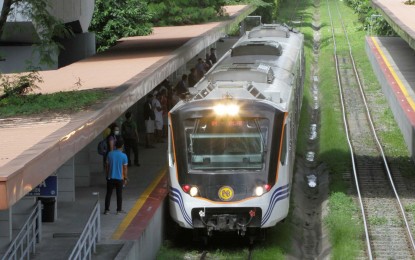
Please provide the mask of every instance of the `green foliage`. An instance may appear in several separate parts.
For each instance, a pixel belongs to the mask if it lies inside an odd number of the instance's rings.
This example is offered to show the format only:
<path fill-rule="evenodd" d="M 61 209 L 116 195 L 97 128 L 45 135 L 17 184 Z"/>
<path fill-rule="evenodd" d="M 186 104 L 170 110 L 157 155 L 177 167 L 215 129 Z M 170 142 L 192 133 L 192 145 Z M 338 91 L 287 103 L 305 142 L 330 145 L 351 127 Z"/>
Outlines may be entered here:
<path fill-rule="evenodd" d="M 147 3 L 141 0 L 125 0 L 121 1 L 115 0 L 95 0 L 95 9 L 91 25 L 89 29 L 96 33 L 97 51 L 103 51 L 114 45 L 118 39 L 123 37 L 147 35 L 151 33 L 152 29 L 150 21 L 152 15 L 148 8 Z"/>
<path fill-rule="evenodd" d="M 412 203 L 412 204 L 405 205 L 405 211 L 411 213 L 414 218 L 415 216 L 415 204 Z"/>
<path fill-rule="evenodd" d="M 28 73 L 9 75 L 0 75 L 0 90 L 2 90 L 4 94 L 0 96 L 0 99 L 12 96 L 21 95 L 27 94 L 37 88 L 38 88 L 37 83 L 44 82 L 37 71 L 32 71 Z"/>
<path fill-rule="evenodd" d="M 74 35 L 71 29 L 66 27 L 63 22 L 50 14 L 49 11 L 51 7 L 49 0 L 16 0 L 12 1 L 15 6 L 9 10 L 17 9 L 22 17 L 26 17 L 30 21 L 32 21 L 37 30 L 37 33 L 39 37 L 39 42 L 36 43 L 33 53 L 39 53 L 40 59 L 40 64 L 50 65 L 55 63 L 54 54 L 58 52 L 62 45 L 57 42 L 56 39 L 70 37 Z M 11 14 L 5 13 L 1 15 L 10 15 L 9 18 L 13 19 L 14 15 L 14 11 L 9 13 Z M 0 32 L 3 32 L 3 28 L 0 28 Z M 30 61 L 28 61 L 30 67 L 31 66 Z"/>
<path fill-rule="evenodd" d="M 346 4 L 353 9 L 358 16 L 358 20 L 362 23 L 362 29 L 367 31 L 371 30 L 374 34 L 382 36 L 396 36 L 396 34 L 387 22 L 379 14 L 372 6 L 371 0 L 345 0 Z"/>
<path fill-rule="evenodd" d="M 262 23 L 271 23 L 276 19 L 278 11 L 278 7 L 280 3 L 284 1 L 285 0 L 228 0 L 224 2 L 227 5 L 243 4 L 252 5 L 257 7 L 256 10 L 250 15 L 254 15 L 261 16 Z"/>
<path fill-rule="evenodd" d="M 377 226 L 379 226 L 387 224 L 388 221 L 386 217 L 382 216 L 372 216 L 374 217 L 370 217 L 368 221 L 369 221 L 370 225 Z"/>
<path fill-rule="evenodd" d="M 94 104 L 98 101 L 103 99 L 108 96 L 104 90 L 93 90 L 91 91 L 78 91 L 60 92 L 46 95 L 36 94 L 23 95 L 21 96 L 14 95 L 0 100 L 0 118 L 15 116 L 28 115 L 51 112 L 52 111 L 58 113 L 69 113 L 82 110 L 89 106 Z"/>
<path fill-rule="evenodd" d="M 343 256 L 348 256 L 347 259 L 356 259 L 362 246 L 361 247 L 360 238 L 363 232 L 361 226 L 357 225 L 359 222 L 358 218 L 356 217 L 359 213 L 352 199 L 343 193 L 337 192 L 330 195 L 328 207 L 329 207 L 329 213 L 324 220 L 330 231 L 330 239 L 332 246 L 332 259 L 344 259 Z"/>
<path fill-rule="evenodd" d="M 149 1 L 149 9 L 153 16 L 152 22 L 157 26 L 176 25 L 185 25 L 201 23 L 218 19 L 218 16 L 223 16 L 224 14 L 222 7 L 226 2 L 223 0 L 192 1 L 184 0 L 166 1 L 158 0 Z"/>

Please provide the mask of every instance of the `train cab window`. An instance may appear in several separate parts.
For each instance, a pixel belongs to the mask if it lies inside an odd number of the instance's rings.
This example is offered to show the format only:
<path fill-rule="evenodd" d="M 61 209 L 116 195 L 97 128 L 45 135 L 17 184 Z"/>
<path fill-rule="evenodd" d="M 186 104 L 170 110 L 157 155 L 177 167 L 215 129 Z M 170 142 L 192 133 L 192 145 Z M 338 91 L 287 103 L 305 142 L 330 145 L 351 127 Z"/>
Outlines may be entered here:
<path fill-rule="evenodd" d="M 189 172 L 194 172 L 206 170 L 213 171 L 238 169 L 236 170 L 261 170 L 264 166 L 264 154 L 267 148 L 268 120 L 261 118 L 239 118 L 235 119 L 213 118 L 203 118 L 199 119 L 192 119 L 193 127 L 185 128 L 187 145 L 187 157 Z M 190 121 L 184 124 L 189 125 Z"/>
<path fill-rule="evenodd" d="M 281 150 L 281 154 L 280 161 L 281 159 L 281 164 L 284 165 L 286 164 L 287 154 L 287 142 L 286 129 L 286 125 L 284 128 L 283 139 L 283 141 Z"/>

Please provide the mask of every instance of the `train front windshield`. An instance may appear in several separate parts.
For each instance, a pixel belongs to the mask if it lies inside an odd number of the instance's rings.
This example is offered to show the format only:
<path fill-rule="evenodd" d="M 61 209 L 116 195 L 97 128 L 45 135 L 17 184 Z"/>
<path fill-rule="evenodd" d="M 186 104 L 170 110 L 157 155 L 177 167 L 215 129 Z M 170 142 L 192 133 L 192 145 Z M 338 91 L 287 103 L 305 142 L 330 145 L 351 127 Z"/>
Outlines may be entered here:
<path fill-rule="evenodd" d="M 186 143 L 187 149 L 187 159 L 189 172 L 194 173 L 205 170 L 213 171 L 228 170 L 262 170 L 264 166 L 264 154 L 266 147 L 268 132 L 268 119 L 260 118 L 239 118 L 235 119 L 229 118 L 200 118 L 198 119 L 189 119 L 185 120 Z"/>

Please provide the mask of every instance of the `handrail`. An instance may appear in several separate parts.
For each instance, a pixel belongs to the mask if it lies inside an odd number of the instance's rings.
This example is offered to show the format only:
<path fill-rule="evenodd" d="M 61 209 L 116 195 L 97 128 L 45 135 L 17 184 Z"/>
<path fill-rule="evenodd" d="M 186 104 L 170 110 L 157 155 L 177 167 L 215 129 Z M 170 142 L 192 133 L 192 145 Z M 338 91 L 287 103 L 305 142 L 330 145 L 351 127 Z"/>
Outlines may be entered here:
<path fill-rule="evenodd" d="M 77 243 L 73 249 L 68 259 L 72 260 L 73 259 L 91 259 L 91 251 L 96 252 L 96 245 L 100 240 L 100 204 L 98 199 L 96 203 L 89 218 Z"/>
<path fill-rule="evenodd" d="M 10 245 L 8 249 L 1 259 L 3 260 L 18 259 L 30 259 L 30 254 L 35 253 L 36 249 L 36 243 L 39 243 L 41 241 L 42 229 L 41 208 L 41 204 L 39 200 L 34 209 L 29 216 L 25 223 L 16 237 Z"/>

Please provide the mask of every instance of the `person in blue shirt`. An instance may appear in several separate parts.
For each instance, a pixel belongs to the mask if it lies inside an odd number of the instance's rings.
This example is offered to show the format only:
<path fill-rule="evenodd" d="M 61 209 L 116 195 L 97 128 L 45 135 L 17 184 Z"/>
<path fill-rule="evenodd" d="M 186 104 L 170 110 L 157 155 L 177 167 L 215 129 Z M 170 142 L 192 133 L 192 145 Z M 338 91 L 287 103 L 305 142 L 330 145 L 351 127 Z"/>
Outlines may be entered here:
<path fill-rule="evenodd" d="M 109 214 L 109 210 L 112 193 L 113 189 L 116 188 L 117 204 L 117 214 L 125 213 L 122 209 L 122 190 L 128 179 L 127 173 L 128 169 L 128 160 L 127 156 L 123 152 L 124 141 L 121 139 L 117 139 L 115 145 L 116 149 L 108 153 L 106 164 L 107 191 L 105 199 L 105 209 L 104 214 Z"/>

